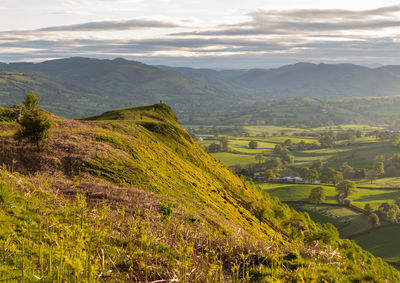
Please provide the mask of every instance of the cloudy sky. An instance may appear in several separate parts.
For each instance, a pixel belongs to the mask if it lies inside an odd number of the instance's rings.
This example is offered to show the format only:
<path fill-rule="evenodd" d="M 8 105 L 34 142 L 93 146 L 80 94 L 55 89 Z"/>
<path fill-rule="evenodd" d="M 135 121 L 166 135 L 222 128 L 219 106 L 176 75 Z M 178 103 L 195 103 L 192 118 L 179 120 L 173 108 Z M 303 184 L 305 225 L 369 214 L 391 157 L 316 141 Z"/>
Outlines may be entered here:
<path fill-rule="evenodd" d="M 380 0 L 337 0 L 333 1 L 307 0 L 115 0 L 0 0 L 0 62 L 27 61 L 43 61 L 49 59 L 77 56 L 104 58 L 122 57 L 151 64 L 163 64 L 177 66 L 228 68 L 273 67 L 298 62 L 354 63 L 371 66 L 390 64 L 400 64 L 400 1 Z"/>

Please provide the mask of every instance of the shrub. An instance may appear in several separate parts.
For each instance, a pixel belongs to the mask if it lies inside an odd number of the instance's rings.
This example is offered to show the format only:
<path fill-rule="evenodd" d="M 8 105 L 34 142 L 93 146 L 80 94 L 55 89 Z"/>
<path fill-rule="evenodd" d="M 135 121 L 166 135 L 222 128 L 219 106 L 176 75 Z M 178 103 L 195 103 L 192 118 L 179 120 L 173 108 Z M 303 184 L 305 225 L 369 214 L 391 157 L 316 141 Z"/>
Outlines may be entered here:
<path fill-rule="evenodd" d="M 162 218 L 167 219 L 171 216 L 173 211 L 172 209 L 174 206 L 174 204 L 169 202 L 165 202 L 163 200 L 160 204 L 158 211 L 162 216 Z"/>
<path fill-rule="evenodd" d="M 351 206 L 351 200 L 347 198 L 343 200 L 343 205 L 349 207 Z"/>

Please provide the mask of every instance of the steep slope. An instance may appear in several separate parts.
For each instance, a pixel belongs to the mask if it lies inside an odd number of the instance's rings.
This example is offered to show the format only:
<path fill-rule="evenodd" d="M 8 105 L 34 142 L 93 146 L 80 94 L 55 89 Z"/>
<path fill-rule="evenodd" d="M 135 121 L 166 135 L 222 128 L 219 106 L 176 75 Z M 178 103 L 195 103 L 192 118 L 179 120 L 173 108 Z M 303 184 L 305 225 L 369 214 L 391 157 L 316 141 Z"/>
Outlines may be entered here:
<path fill-rule="evenodd" d="M 400 280 L 400 274 L 381 260 L 362 250 L 351 241 L 338 239 L 338 233 L 332 225 L 320 225 L 311 221 L 307 215 L 292 210 L 232 173 L 208 154 L 177 124 L 175 115 L 166 104 L 110 111 L 98 116 L 79 121 L 73 121 L 53 116 L 54 127 L 40 154 L 28 145 L 17 145 L 11 136 L 17 125 L 11 120 L 13 109 L 4 109 L 1 123 L 0 162 L 6 165 L 0 170 L 0 249 L 2 257 L 2 279 L 10 279 L 76 281 L 156 280 L 237 282 L 241 281 L 351 281 L 394 282 Z"/>

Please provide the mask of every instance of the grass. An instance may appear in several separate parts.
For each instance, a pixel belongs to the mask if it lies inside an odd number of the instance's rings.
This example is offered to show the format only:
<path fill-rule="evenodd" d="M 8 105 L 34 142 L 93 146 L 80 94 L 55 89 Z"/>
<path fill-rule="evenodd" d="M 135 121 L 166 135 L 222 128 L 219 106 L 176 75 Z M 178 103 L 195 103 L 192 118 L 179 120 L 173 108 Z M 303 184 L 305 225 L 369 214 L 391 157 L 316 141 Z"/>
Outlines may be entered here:
<path fill-rule="evenodd" d="M 232 153 L 224 152 L 221 152 L 217 153 L 212 153 L 212 156 L 223 163 L 226 166 L 239 165 L 237 164 L 244 166 L 247 164 L 254 163 L 256 162 L 255 157 L 255 155 L 234 154 Z"/>
<path fill-rule="evenodd" d="M 259 185 L 261 189 L 269 194 L 274 197 L 278 197 L 282 201 L 308 201 L 308 198 L 312 189 L 321 185 L 292 184 L 275 184 L 265 183 Z M 334 187 L 328 186 L 323 186 L 326 196 L 326 203 L 337 203 L 336 198 L 337 194 Z"/>
<path fill-rule="evenodd" d="M 278 197 L 282 201 L 307 201 L 311 190 L 315 187 L 320 186 L 320 185 L 296 184 L 278 184 L 264 183 L 259 185 L 261 189 L 265 191 L 273 197 Z M 400 190 L 367 189 L 358 188 L 349 197 L 354 205 L 360 208 L 364 208 L 365 204 L 370 204 L 376 210 L 383 202 L 394 202 L 398 198 L 400 198 Z M 337 203 L 337 198 L 336 200 L 337 193 L 334 187 L 321 185 L 325 189 L 326 199 L 325 203 Z"/>
<path fill-rule="evenodd" d="M 368 187 L 373 188 L 399 188 L 400 190 L 400 178 L 398 177 L 389 177 L 385 178 L 380 178 L 376 180 L 375 179 L 371 185 L 371 182 L 367 180 L 362 180 L 358 182 L 358 186 Z"/>
<path fill-rule="evenodd" d="M 378 282 L 382 278 L 400 281 L 399 273 L 349 241 L 339 239 L 336 229 L 331 225 L 314 223 L 306 213 L 299 213 L 265 194 L 258 188 L 235 175 L 209 155 L 177 124 L 173 112 L 165 105 L 153 105 L 145 107 L 112 111 L 86 121 L 71 121 L 55 117 L 57 128 L 52 131 L 40 154 L 29 150 L 29 146 L 18 146 L 11 137 L 2 137 L 0 158 L 15 174 L 3 168 L 0 172 L 0 182 L 4 183 L 8 193 L 1 193 L 8 206 L 0 208 L 1 223 L 0 236 L 1 279 L 17 278 L 32 281 L 42 277 L 44 281 L 72 282 L 87 281 L 138 281 L 177 280 L 182 282 L 271 281 L 322 281 L 331 280 L 342 282 L 349 279 L 361 281 L 368 277 Z M 85 195 L 66 200 L 62 194 L 73 196 L 78 192 Z"/>
<path fill-rule="evenodd" d="M 313 220 L 322 223 L 331 223 L 337 227 L 339 231 L 341 237 L 346 238 L 354 234 L 370 229 L 370 225 L 368 221 L 368 217 L 364 214 L 353 210 L 346 207 L 332 206 L 325 205 L 303 204 L 292 203 L 289 205 L 298 211 L 303 211 L 308 213 Z"/>
<path fill-rule="evenodd" d="M 355 145 L 348 145 L 348 141 L 337 141 L 337 145 L 332 148 L 328 148 L 298 151 L 294 150 L 293 153 L 295 157 L 295 166 L 310 166 L 313 161 L 319 159 L 324 162 L 324 165 L 329 167 L 338 168 L 346 161 L 354 168 L 363 168 L 373 166 L 375 156 L 380 155 L 387 157 L 397 153 L 397 149 L 388 141 L 382 142 L 372 137 L 363 137 L 357 139 Z M 240 153 L 248 153 L 253 154 L 262 153 L 267 157 L 274 157 L 273 149 L 277 144 L 281 144 L 288 139 L 294 144 L 303 141 L 307 143 L 318 143 L 318 138 L 308 136 L 300 137 L 295 137 L 289 135 L 297 132 L 292 129 L 294 131 L 287 131 L 289 136 L 247 137 L 235 137 L 229 136 L 229 130 L 227 135 L 221 136 L 228 136 L 230 150 Z M 248 158 L 243 158 L 240 156 L 232 157 L 226 154 L 219 154 L 214 156 L 227 166 L 236 165 L 236 164 L 245 165 L 256 162 Z M 252 133 L 262 133 L 270 126 L 251 126 L 250 128 Z M 205 139 L 199 144 L 208 145 L 213 142 L 219 143 L 219 139 Z M 257 149 L 248 149 L 248 143 L 253 140 L 259 143 Z M 353 128 L 358 128 L 363 129 L 364 127 L 359 125 Z M 277 127 L 277 129 L 283 130 L 286 128 Z M 249 127 L 243 127 L 244 130 Z M 352 128 L 349 126 L 344 128 Z M 199 135 L 204 137 L 207 135 Z"/>
<path fill-rule="evenodd" d="M 400 263 L 400 242 L 396 240 L 400 237 L 400 226 L 391 226 L 387 227 L 382 227 L 371 231 L 366 234 L 354 238 L 354 241 L 363 248 L 369 251 L 375 255 L 380 257 L 387 261 Z"/>
<path fill-rule="evenodd" d="M 275 134 L 280 134 L 283 132 L 287 134 L 291 134 L 296 133 L 307 131 L 308 130 L 297 128 L 283 127 L 279 126 L 268 125 L 264 126 L 244 126 L 243 129 L 248 132 L 251 136 L 261 135 L 264 133 L 269 133 L 270 135 Z"/>
<path fill-rule="evenodd" d="M 352 204 L 357 206 L 363 208 L 366 203 L 370 204 L 376 210 L 379 206 L 379 205 L 385 202 L 394 202 L 398 198 L 400 198 L 400 190 L 391 190 L 371 189 L 357 189 L 350 197 Z"/>

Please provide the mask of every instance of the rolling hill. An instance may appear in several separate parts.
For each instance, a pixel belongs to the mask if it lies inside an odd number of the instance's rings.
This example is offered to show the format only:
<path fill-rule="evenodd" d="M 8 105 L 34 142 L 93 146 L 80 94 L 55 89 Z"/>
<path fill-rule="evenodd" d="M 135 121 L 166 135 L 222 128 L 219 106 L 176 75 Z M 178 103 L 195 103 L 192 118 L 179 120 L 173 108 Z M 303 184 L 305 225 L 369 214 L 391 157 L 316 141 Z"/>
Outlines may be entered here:
<path fill-rule="evenodd" d="M 138 62 L 117 58 L 113 60 L 104 60 L 77 57 L 47 61 L 40 63 L 18 63 L 0 64 L 1 74 L 0 105 L 10 105 L 21 99 L 25 92 L 33 90 L 44 100 L 42 107 L 59 115 L 76 118 L 97 114 L 112 108 L 120 108 L 163 101 L 170 104 L 184 123 L 199 124 L 238 123 L 258 121 L 266 121 L 270 124 L 285 125 L 310 121 L 313 127 L 331 120 L 338 124 L 352 121 L 364 123 L 371 120 L 381 123 L 398 117 L 397 110 L 400 104 L 400 68 L 396 66 L 386 66 L 378 68 L 370 68 L 347 64 L 320 64 L 300 63 L 272 69 L 226 70 L 197 69 L 162 66 L 151 66 Z"/>
<path fill-rule="evenodd" d="M 217 71 L 208 69 L 176 68 L 159 66 L 162 68 L 179 72 L 193 80 L 198 80 L 211 86 L 222 88 L 227 84 L 230 88 L 234 87 L 254 93 L 256 98 L 260 99 L 271 98 L 304 97 L 318 97 L 322 98 L 327 97 L 332 98 L 362 96 L 383 96 L 396 94 L 400 94 L 400 68 L 397 66 L 386 66 L 378 68 L 370 68 L 349 64 L 326 64 L 299 63 L 291 65 L 286 65 L 279 68 L 269 69 L 227 70 Z"/>
<path fill-rule="evenodd" d="M 348 240 L 340 240 L 335 228 L 328 224 L 323 225 L 312 222 L 307 214 L 296 212 L 232 173 L 207 153 L 180 127 L 172 110 L 165 103 L 110 111 L 82 120 L 70 120 L 52 115 L 53 125 L 50 135 L 39 153 L 29 145 L 16 143 L 11 136 L 18 125 L 10 119 L 13 109 L 2 109 L 5 116 L 0 124 L 0 162 L 4 164 L 0 172 L 0 230 L 1 280 L 85 281 L 146 281 L 227 282 L 252 281 L 263 282 L 280 281 L 395 282 L 400 280 L 399 272 Z"/>
<path fill-rule="evenodd" d="M 228 93 L 212 88 L 191 80 L 176 72 L 163 70 L 134 61 L 117 58 L 113 60 L 103 60 L 87 58 L 70 58 L 66 59 L 53 60 L 35 64 L 31 63 L 13 63 L 0 65 L 0 68 L 13 72 L 32 73 L 43 76 L 60 84 L 81 88 L 79 94 L 87 103 L 79 103 L 81 107 L 86 107 L 86 111 L 81 113 L 80 117 L 102 112 L 111 108 L 117 108 L 150 103 L 156 103 L 162 100 L 172 105 L 175 109 L 185 111 L 192 110 L 198 107 L 208 107 L 215 108 L 215 104 L 220 104 L 229 97 Z M 80 116 L 72 115 L 66 111 L 57 111 L 60 109 L 48 108 L 58 114 L 78 118 Z M 73 102 L 69 100 L 66 101 L 61 99 L 60 104 L 66 103 L 70 106 Z M 92 97 L 91 93 L 100 94 L 101 97 Z"/>

